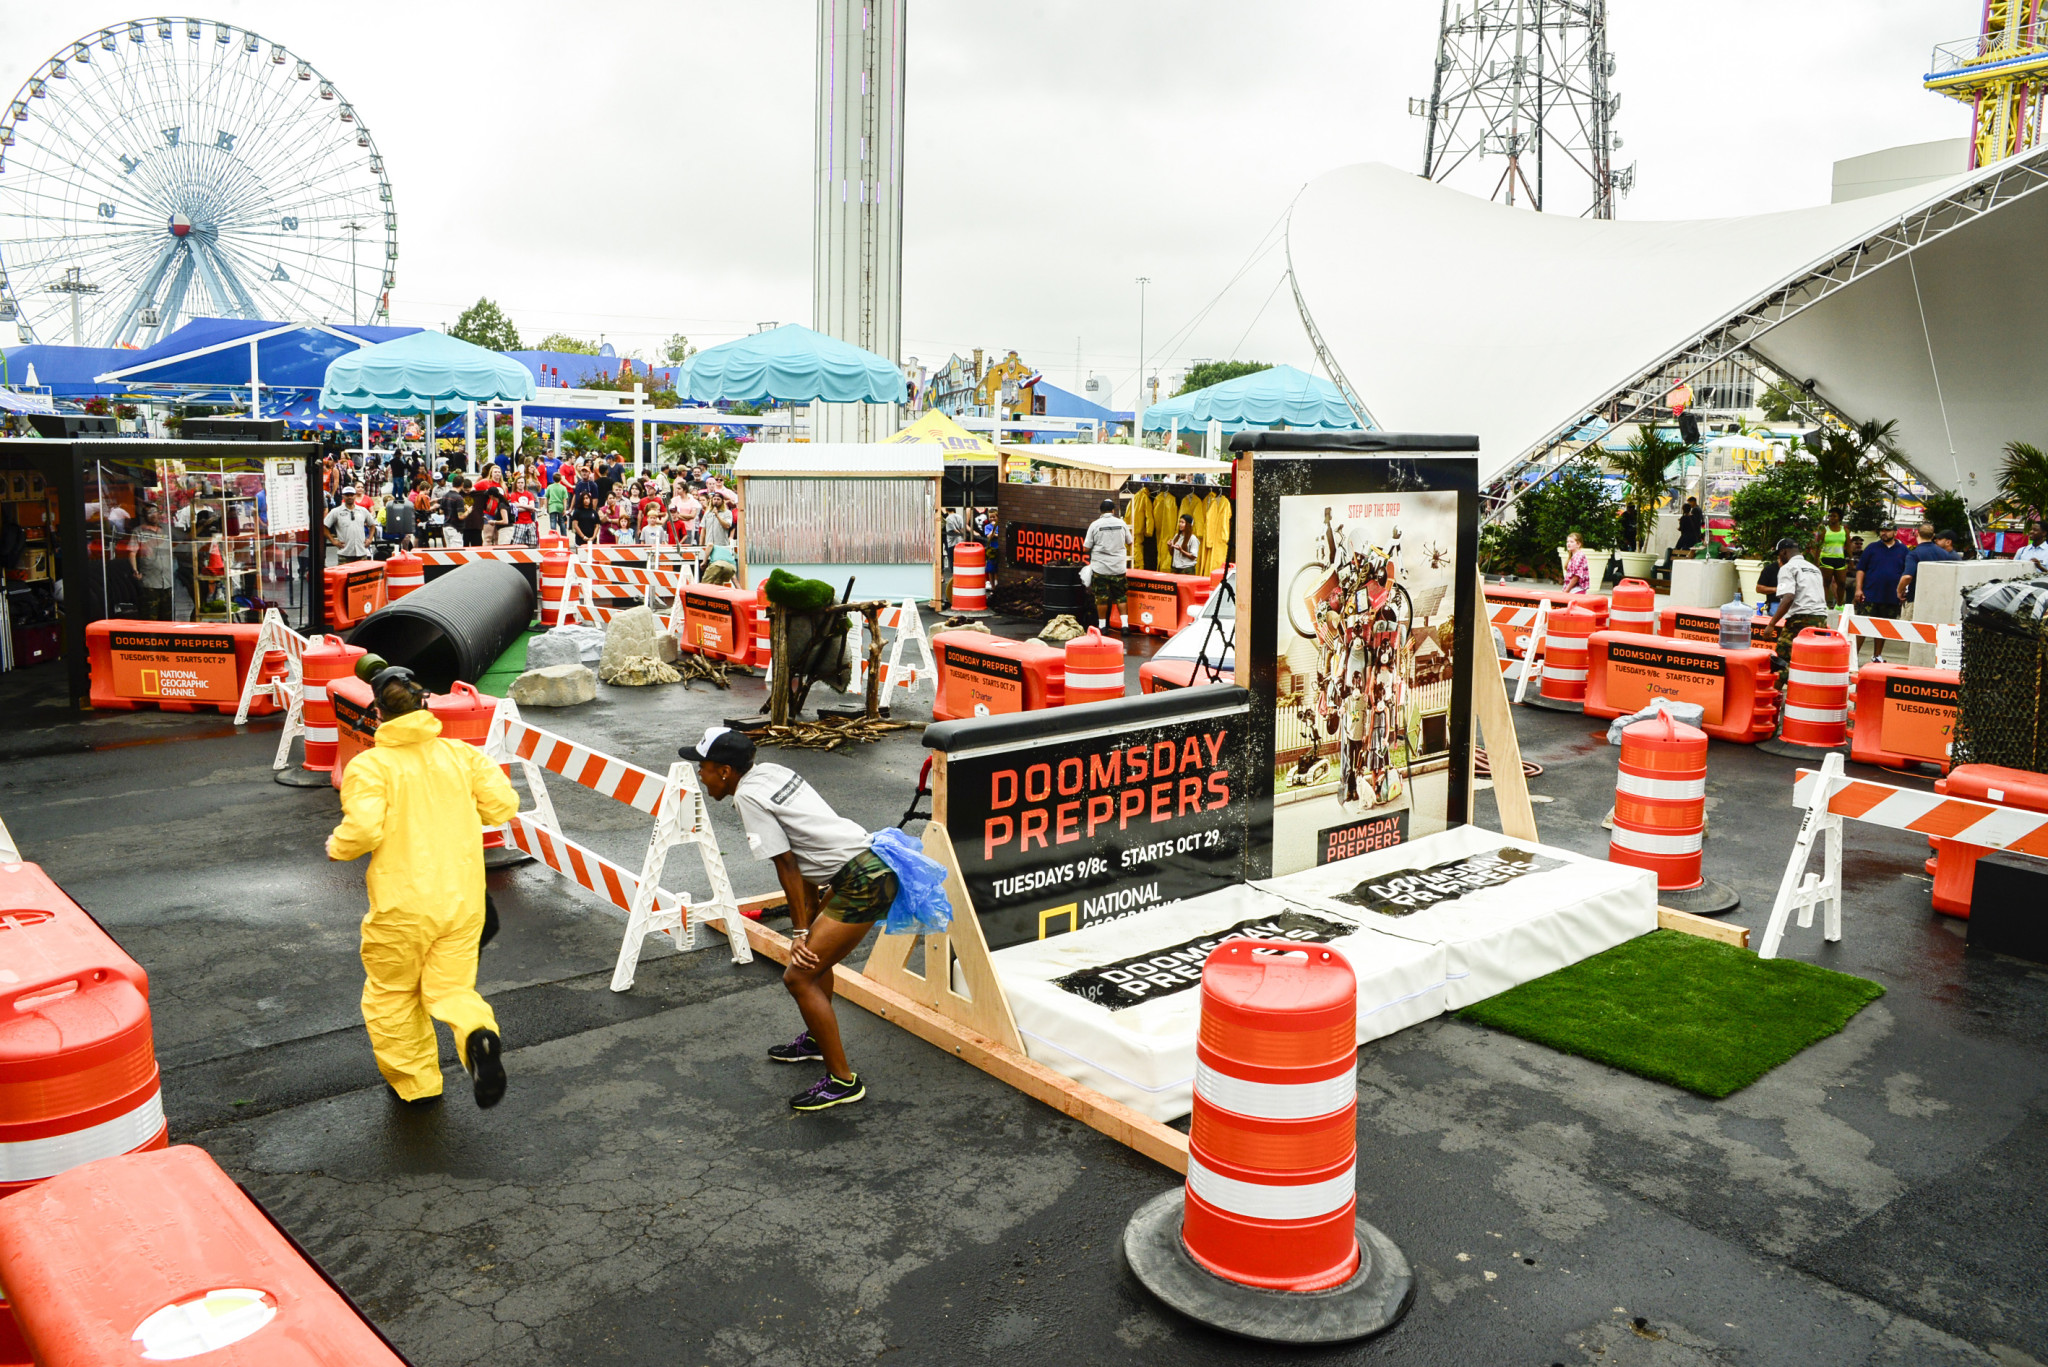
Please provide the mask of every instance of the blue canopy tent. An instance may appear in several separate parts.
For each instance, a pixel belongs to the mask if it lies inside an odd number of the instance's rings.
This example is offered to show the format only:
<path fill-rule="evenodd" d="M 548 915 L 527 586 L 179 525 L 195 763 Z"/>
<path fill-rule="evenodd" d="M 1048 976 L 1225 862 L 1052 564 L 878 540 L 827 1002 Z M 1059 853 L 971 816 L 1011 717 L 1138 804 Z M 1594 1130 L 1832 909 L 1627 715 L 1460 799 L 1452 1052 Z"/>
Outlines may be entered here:
<path fill-rule="evenodd" d="M 1283 426 L 1290 429 L 1359 430 L 1362 425 L 1335 384 L 1287 365 L 1278 365 L 1160 402 L 1145 410 L 1143 424 L 1146 431 L 1201 431 L 1213 420 L 1221 423 L 1224 433 Z"/>
<path fill-rule="evenodd" d="M 432 331 L 418 331 L 334 359 L 328 367 L 319 400 L 322 408 L 363 412 L 427 412 L 430 431 L 434 411 L 460 404 L 533 401 L 538 389 L 528 368 L 500 353 Z"/>
<path fill-rule="evenodd" d="M 329 364 L 339 356 L 420 331 L 415 328 L 283 323 L 227 318 L 196 318 L 144 351 L 114 353 L 122 360 L 99 375 L 98 380 L 123 386 L 125 391 L 249 390 L 253 382 L 262 389 L 314 392 L 321 388 Z"/>
<path fill-rule="evenodd" d="M 787 324 L 702 350 L 685 365 L 680 397 L 703 405 L 722 399 L 755 403 L 774 401 L 788 403 L 816 402 L 898 404 L 905 400 L 908 382 L 903 372 L 887 358 L 799 325 Z"/>
<path fill-rule="evenodd" d="M 59 399 L 115 396 L 126 391 L 122 385 L 98 381 L 95 376 L 140 354 L 127 349 L 33 344 L 4 349 L 4 366 L 0 366 L 0 383 L 24 385 L 31 365 L 35 370 L 37 383 Z"/>

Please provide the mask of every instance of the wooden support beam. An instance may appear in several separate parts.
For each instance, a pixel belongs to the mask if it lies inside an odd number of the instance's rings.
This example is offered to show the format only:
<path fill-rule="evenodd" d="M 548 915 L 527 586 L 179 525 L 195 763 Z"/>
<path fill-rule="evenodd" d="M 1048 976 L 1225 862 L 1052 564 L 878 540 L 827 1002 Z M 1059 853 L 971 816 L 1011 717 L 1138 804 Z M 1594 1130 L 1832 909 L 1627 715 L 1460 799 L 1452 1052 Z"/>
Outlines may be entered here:
<path fill-rule="evenodd" d="M 1744 927 L 1660 906 L 1658 912 L 1659 928 L 1677 931 L 1728 944 L 1744 949 L 1750 947 L 1750 931 Z"/>
<path fill-rule="evenodd" d="M 1534 842 L 1538 840 L 1534 811 L 1527 787 L 1513 715 L 1493 639 L 1482 579 L 1476 590 L 1477 595 L 1473 634 L 1474 658 L 1470 666 L 1474 716 L 1485 743 L 1501 829 L 1505 835 Z M 1468 820 L 1476 784 L 1468 783 Z"/>

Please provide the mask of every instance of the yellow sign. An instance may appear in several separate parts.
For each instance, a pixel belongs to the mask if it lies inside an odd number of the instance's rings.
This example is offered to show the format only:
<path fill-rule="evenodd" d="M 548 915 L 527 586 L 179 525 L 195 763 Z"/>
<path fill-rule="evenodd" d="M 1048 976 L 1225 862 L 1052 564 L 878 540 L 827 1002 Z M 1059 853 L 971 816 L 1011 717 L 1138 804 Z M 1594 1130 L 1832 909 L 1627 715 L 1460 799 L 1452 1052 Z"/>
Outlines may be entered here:
<path fill-rule="evenodd" d="M 894 435 L 884 440 L 883 444 L 914 444 L 940 447 L 949 458 L 995 460 L 999 454 L 996 448 L 987 438 L 965 431 L 946 413 L 934 411 L 928 413 Z"/>

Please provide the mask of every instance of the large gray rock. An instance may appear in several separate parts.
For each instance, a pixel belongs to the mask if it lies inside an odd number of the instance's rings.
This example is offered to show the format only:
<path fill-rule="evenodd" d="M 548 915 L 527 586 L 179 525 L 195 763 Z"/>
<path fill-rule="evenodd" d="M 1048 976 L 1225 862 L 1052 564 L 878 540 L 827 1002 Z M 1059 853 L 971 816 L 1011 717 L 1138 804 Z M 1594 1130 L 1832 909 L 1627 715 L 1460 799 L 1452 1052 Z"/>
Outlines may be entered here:
<path fill-rule="evenodd" d="M 536 669 L 562 664 L 596 665 L 599 661 L 605 637 L 603 629 L 587 625 L 576 624 L 559 626 L 530 639 L 528 645 L 527 663 L 529 668 Z"/>
<path fill-rule="evenodd" d="M 657 658 L 664 664 L 675 665 L 680 653 L 678 638 L 674 632 L 662 631 L 657 635 Z"/>
<path fill-rule="evenodd" d="M 591 701 L 596 697 L 596 677 L 590 669 L 579 663 L 569 663 L 530 669 L 516 678 L 508 690 L 511 700 L 522 707 L 564 707 Z"/>
<path fill-rule="evenodd" d="M 632 662 L 659 659 L 659 632 L 657 620 L 651 610 L 643 605 L 619 614 L 605 628 L 604 644 L 598 666 L 598 677 L 607 682 L 617 682 L 627 671 Z"/>

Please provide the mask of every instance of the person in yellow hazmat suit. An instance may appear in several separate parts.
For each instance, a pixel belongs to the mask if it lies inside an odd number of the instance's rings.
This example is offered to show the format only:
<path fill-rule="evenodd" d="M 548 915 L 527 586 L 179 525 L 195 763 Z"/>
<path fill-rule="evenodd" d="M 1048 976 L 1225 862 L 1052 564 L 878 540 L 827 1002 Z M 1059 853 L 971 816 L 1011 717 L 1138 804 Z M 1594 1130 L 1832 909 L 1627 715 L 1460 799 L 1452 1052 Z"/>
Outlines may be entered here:
<path fill-rule="evenodd" d="M 368 675 L 380 717 L 373 748 L 355 756 L 346 769 L 341 795 L 344 818 L 327 839 L 328 858 L 347 862 L 368 853 L 368 913 L 361 923 L 361 956 L 366 978 L 360 1005 L 378 1068 L 400 1100 L 419 1105 L 439 1098 L 443 1085 L 434 1020 L 449 1025 L 479 1106 L 494 1106 L 506 1090 L 501 1041 L 493 1011 L 474 988 L 486 906 L 482 845 L 483 828 L 502 824 L 518 811 L 518 798 L 502 770 L 472 745 L 440 737 L 440 721 L 425 707 L 426 691 L 408 670 L 366 655 L 357 670 Z"/>

